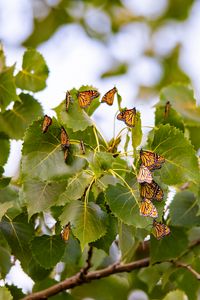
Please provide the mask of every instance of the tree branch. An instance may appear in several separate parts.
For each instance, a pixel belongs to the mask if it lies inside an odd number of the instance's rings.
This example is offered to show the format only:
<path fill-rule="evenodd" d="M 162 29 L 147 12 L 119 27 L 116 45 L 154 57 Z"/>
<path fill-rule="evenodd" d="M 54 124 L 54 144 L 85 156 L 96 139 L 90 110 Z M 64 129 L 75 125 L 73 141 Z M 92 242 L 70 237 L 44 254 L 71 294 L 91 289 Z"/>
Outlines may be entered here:
<path fill-rule="evenodd" d="M 125 264 L 113 264 L 103 269 L 86 273 L 83 277 L 80 276 L 81 272 L 77 273 L 77 274 L 46 289 L 39 292 L 33 293 L 23 298 L 22 300 L 31 300 L 46 299 L 63 291 L 74 287 L 79 286 L 85 283 L 105 277 L 107 277 L 113 274 L 118 273 L 126 272 L 130 272 L 136 269 L 138 269 L 149 266 L 150 260 L 149 258 L 145 258 L 131 263 Z"/>
<path fill-rule="evenodd" d="M 197 279 L 198 280 L 200 280 L 200 274 L 189 265 L 184 263 L 175 261 L 171 261 L 176 267 L 180 267 L 185 268 L 194 275 Z"/>

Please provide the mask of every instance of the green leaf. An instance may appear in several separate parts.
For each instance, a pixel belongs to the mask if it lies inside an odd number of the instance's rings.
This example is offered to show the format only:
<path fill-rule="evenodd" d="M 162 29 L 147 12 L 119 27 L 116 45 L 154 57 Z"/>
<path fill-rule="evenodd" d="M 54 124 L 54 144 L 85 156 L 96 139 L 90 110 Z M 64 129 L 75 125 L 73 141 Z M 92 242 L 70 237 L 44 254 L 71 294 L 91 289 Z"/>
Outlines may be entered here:
<path fill-rule="evenodd" d="M 5 67 L 5 64 L 6 58 L 5 58 L 3 46 L 1 42 L 0 43 L 0 74 Z"/>
<path fill-rule="evenodd" d="M 193 193 L 189 191 L 184 191 L 182 192 L 176 193 L 175 197 L 170 205 L 170 216 L 171 224 L 174 226 L 180 226 L 190 228 L 194 226 L 198 226 L 200 223 L 200 216 L 197 216 L 198 210 L 197 200 L 195 198 Z"/>
<path fill-rule="evenodd" d="M 12 295 L 11 295 L 9 290 L 5 287 L 2 287 L 1 285 L 0 290 L 0 299 L 5 300 L 12 300 L 13 299 Z"/>
<path fill-rule="evenodd" d="M 187 85 L 176 84 L 172 84 L 167 87 L 163 88 L 160 95 L 160 102 L 163 106 L 169 100 L 171 104 L 174 109 L 175 110 L 182 116 L 187 125 L 191 125 L 196 126 L 200 121 L 200 107 L 196 105 L 196 101 L 193 94 L 193 91 L 186 86 Z"/>
<path fill-rule="evenodd" d="M 2 233 L 0 231 L 0 271 L 1 277 L 5 278 L 9 271 L 12 265 L 11 262 L 11 253 L 10 248 Z"/>
<path fill-rule="evenodd" d="M 181 229 L 174 227 L 170 227 L 171 233 L 169 236 L 164 237 L 160 240 L 159 241 L 151 235 L 150 251 L 151 255 L 151 263 L 153 264 L 156 262 L 164 261 L 168 260 L 175 259 L 183 253 L 187 249 L 188 243 L 188 239 L 186 234 L 184 230 L 180 228 Z"/>
<path fill-rule="evenodd" d="M 65 105 L 65 101 L 63 101 L 60 105 L 55 108 L 54 109 L 57 115 L 58 120 L 60 123 L 68 128 L 71 128 L 74 132 L 79 131 L 83 131 L 88 127 L 93 126 L 94 124 L 92 120 L 84 110 L 85 109 L 80 108 L 77 98 L 77 92 L 75 89 L 70 91 L 70 93 L 73 97 L 74 101 L 72 105 L 69 106 L 69 108 L 68 112 L 66 112 Z"/>
<path fill-rule="evenodd" d="M 113 213 L 122 221 L 126 224 L 135 226 L 138 228 L 148 228 L 149 225 L 152 224 L 152 219 L 153 218 L 140 216 L 139 207 L 139 201 L 138 203 L 139 198 L 135 190 L 129 190 L 126 186 L 122 186 L 121 184 L 114 185 L 116 186 L 109 185 L 107 189 L 106 190 L 106 199 L 109 206 Z"/>
<path fill-rule="evenodd" d="M 200 147 L 200 136 L 199 131 L 200 133 L 200 123 L 199 126 L 187 126 L 187 128 L 189 132 L 189 138 L 193 146 L 194 146 L 195 150 L 198 150 Z"/>
<path fill-rule="evenodd" d="M 146 268 L 142 268 L 139 272 L 138 276 L 140 280 L 147 284 L 149 293 L 153 292 L 152 291 L 155 287 L 160 279 L 162 274 L 160 270 L 160 266 L 156 265 L 152 266 L 150 266 Z"/>
<path fill-rule="evenodd" d="M 184 125 L 183 120 L 180 114 L 174 109 L 173 108 L 170 103 L 170 106 L 169 111 L 165 116 L 165 106 L 161 105 L 157 105 L 157 106 L 155 114 L 155 125 L 158 126 L 162 124 L 164 125 L 166 124 L 170 124 L 170 125 L 175 127 L 179 129 L 184 132 Z"/>
<path fill-rule="evenodd" d="M 66 245 L 64 254 L 61 261 L 65 263 L 65 269 L 62 273 L 62 277 L 64 280 L 67 276 L 68 277 L 75 275 L 78 271 L 79 272 L 82 266 L 82 253 L 79 241 L 75 238 L 73 237 L 71 233 L 70 232 L 70 237 Z"/>
<path fill-rule="evenodd" d="M 109 254 L 109 250 L 111 245 L 115 239 L 117 235 L 117 222 L 116 218 L 111 215 L 108 215 L 108 221 L 107 230 L 106 234 L 96 241 L 97 242 L 92 243 L 93 246 L 99 249 L 101 249 L 105 251 L 105 252 Z"/>
<path fill-rule="evenodd" d="M 171 276 L 170 281 L 175 282 L 178 288 L 185 292 L 185 293 L 188 297 L 189 300 L 194 300 L 198 299 L 199 283 L 195 276 L 189 272 L 189 271 L 182 268 L 183 269 L 181 269 L 174 273 L 174 276 Z M 193 268 L 196 269 L 196 267 Z"/>
<path fill-rule="evenodd" d="M 20 96 L 21 102 L 16 102 L 13 107 L 13 109 L 5 111 L 3 114 L 0 114 L 0 130 L 6 133 L 10 138 L 15 139 L 22 139 L 25 131 L 29 125 L 30 124 L 36 119 L 43 114 L 42 108 L 40 104 L 30 95 L 21 93 Z"/>
<path fill-rule="evenodd" d="M 151 143 L 151 149 L 158 154 L 163 155 L 165 159 L 165 162 L 162 166 L 161 170 L 158 171 L 161 177 L 161 181 L 167 184 L 172 185 L 183 183 L 190 181 L 195 182 L 193 183 L 198 184 L 200 176 L 199 175 L 198 161 L 194 151 L 193 147 L 188 140 L 184 137 L 183 133 L 174 127 L 168 125 L 162 125 L 157 129 L 154 130 L 154 135 L 153 140 Z M 173 175 L 176 174 L 176 176 Z"/>
<path fill-rule="evenodd" d="M 32 238 L 34 233 L 34 229 L 32 224 L 28 222 L 27 217 L 25 214 L 21 214 L 12 220 L 10 218 L 4 217 L 0 223 L 0 229 L 8 243 L 11 248 L 13 255 L 14 255 L 21 261 L 22 265 L 27 265 L 30 259 L 30 249 L 28 245 L 29 242 Z"/>
<path fill-rule="evenodd" d="M 21 291 L 23 290 L 13 285 L 9 285 L 7 284 L 6 286 L 10 292 L 13 298 L 13 300 L 23 299 L 21 298 L 25 297 L 25 294 Z"/>
<path fill-rule="evenodd" d="M 129 226 L 121 222 L 119 222 L 119 246 L 121 253 L 121 260 L 123 263 L 127 263 L 133 261 L 135 253 L 136 248 L 138 245 L 137 241 L 136 243 L 135 233 L 135 229 L 133 226 Z"/>
<path fill-rule="evenodd" d="M 46 87 L 46 80 L 48 76 L 49 71 L 45 61 L 43 57 L 40 53 L 33 49 L 29 49 L 24 53 L 22 67 L 22 71 L 19 71 L 15 78 L 16 83 L 17 87 L 21 88 L 23 90 L 28 90 L 34 92 L 36 92 L 42 90 Z"/>
<path fill-rule="evenodd" d="M 14 204 L 10 201 L 11 202 L 0 203 L 0 222 L 2 218 L 4 216 L 8 209 L 12 207 L 13 205 Z"/>
<path fill-rule="evenodd" d="M 30 276 L 34 281 L 38 281 L 42 280 L 47 277 L 51 273 L 52 269 L 53 268 L 48 269 L 44 268 L 36 261 L 31 252 L 31 249 L 30 251 L 30 258 L 29 263 L 24 270 L 28 276 Z M 29 248 L 30 250 L 30 247 Z"/>
<path fill-rule="evenodd" d="M 170 0 L 166 11 L 162 18 L 173 19 L 177 20 L 178 21 L 182 21 L 188 18 L 192 5 L 194 2 L 194 0 L 179 0 L 173 1 L 175 0 Z"/>
<path fill-rule="evenodd" d="M 1 175 L 4 173 L 4 168 L 0 166 L 0 190 L 6 187 L 10 182 L 11 178 L 9 177 L 5 177 Z"/>
<path fill-rule="evenodd" d="M 1 132 L 0 135 L 0 143 L 1 147 L 0 158 L 0 165 L 3 166 L 7 161 L 9 156 L 10 150 L 10 142 L 8 138 L 8 136 Z"/>
<path fill-rule="evenodd" d="M 136 120 L 137 120 L 135 125 L 136 126 L 131 129 L 132 135 L 132 146 L 135 150 L 136 148 L 136 147 L 140 145 L 142 138 L 141 120 L 140 116 L 140 112 L 137 111 L 136 116 Z"/>
<path fill-rule="evenodd" d="M 38 263 L 45 268 L 50 268 L 56 265 L 61 259 L 64 253 L 65 248 L 65 244 L 62 240 L 60 236 L 55 235 L 51 236 L 45 235 L 41 235 L 43 236 L 35 237 L 31 242 L 31 248 L 33 255 Z"/>
<path fill-rule="evenodd" d="M 14 70 L 14 66 L 12 67 L 8 67 L 3 70 L 0 74 L 0 108 L 1 108 L 3 112 L 9 104 L 13 101 L 20 101 L 20 100 L 16 93 L 16 88 L 14 79 L 13 74 Z"/>
<path fill-rule="evenodd" d="M 24 182 L 23 189 L 24 197 L 27 203 L 27 207 L 29 218 L 30 219 L 33 214 L 44 211 L 57 204 L 58 196 L 62 193 L 66 186 L 66 181 L 60 182 L 56 182 L 42 181 L 35 179 L 29 179 Z"/>
<path fill-rule="evenodd" d="M 174 290 L 176 291 L 172 291 L 167 294 L 163 299 L 164 300 L 185 300 L 187 297 L 185 293 L 183 291 L 179 290 Z"/>
<path fill-rule="evenodd" d="M 76 299 L 86 299 L 105 300 L 103 299 L 110 300 L 118 299 L 122 300 L 126 300 L 128 299 L 128 295 L 130 292 L 128 280 L 126 277 L 125 277 L 113 275 L 107 278 L 103 278 L 99 280 L 91 281 L 89 287 L 87 284 L 82 286 L 73 288 L 72 292 L 71 293 L 75 298 Z"/>
<path fill-rule="evenodd" d="M 59 219 L 61 220 L 61 224 L 66 225 L 69 221 L 71 224 L 72 230 L 75 236 L 79 239 L 81 244 L 82 250 L 86 244 L 95 241 L 101 237 L 106 234 L 106 228 L 107 218 L 106 213 L 102 211 L 100 207 L 96 204 L 91 202 L 88 203 L 77 200 L 75 200 L 70 203 L 66 205 Z"/>
<path fill-rule="evenodd" d="M 70 178 L 68 181 L 67 186 L 65 192 L 64 192 L 61 194 L 57 203 L 57 205 L 64 205 L 69 202 L 73 200 L 77 200 L 81 198 L 86 188 L 92 180 L 93 176 L 92 176 L 87 173 L 83 171 L 80 171 L 82 172 L 76 174 L 75 176 Z"/>
<path fill-rule="evenodd" d="M 23 44 L 26 47 L 36 47 L 41 43 L 48 40 L 60 26 L 67 23 L 71 21 L 71 18 L 69 14 L 66 9 L 63 8 L 63 3 L 65 3 L 65 1 L 61 0 L 57 6 L 55 6 L 55 2 L 52 6 L 53 7 L 48 6 L 48 13 L 45 17 L 37 19 L 34 19 L 34 29 L 32 33 L 28 38 Z"/>
<path fill-rule="evenodd" d="M 25 134 L 23 147 L 22 154 L 22 175 L 25 176 L 39 179 L 44 180 L 67 179 L 67 176 L 71 176 L 77 173 L 83 168 L 85 164 L 85 160 L 81 158 L 76 157 L 77 149 L 75 145 L 70 146 L 69 157 L 68 155 L 67 163 L 65 163 L 64 158 L 64 154 L 61 150 L 60 137 L 60 128 L 57 123 L 55 119 L 53 119 L 53 123 L 50 127 L 47 133 L 43 134 L 41 128 L 43 120 L 39 120 L 33 123 L 28 129 Z"/>
<path fill-rule="evenodd" d="M 105 72 L 101 74 L 101 78 L 105 78 L 113 76 L 117 76 L 125 74 L 128 70 L 128 65 L 126 63 L 116 64 L 115 62 L 114 66 L 106 70 Z"/>

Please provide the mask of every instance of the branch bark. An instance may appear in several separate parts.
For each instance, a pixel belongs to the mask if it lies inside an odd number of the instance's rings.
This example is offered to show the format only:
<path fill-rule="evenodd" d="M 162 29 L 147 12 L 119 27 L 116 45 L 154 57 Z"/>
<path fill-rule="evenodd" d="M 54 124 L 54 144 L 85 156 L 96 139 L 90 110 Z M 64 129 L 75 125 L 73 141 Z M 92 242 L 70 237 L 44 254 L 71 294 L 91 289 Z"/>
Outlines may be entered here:
<path fill-rule="evenodd" d="M 145 258 L 131 263 L 125 264 L 116 264 L 116 263 L 111 265 L 106 268 L 100 270 L 94 271 L 89 272 L 83 276 L 80 276 L 81 271 L 75 275 L 48 288 L 39 292 L 33 293 L 23 298 L 22 300 L 30 300 L 47 299 L 52 296 L 57 294 L 67 289 L 73 288 L 73 287 L 82 285 L 83 284 L 91 281 L 110 276 L 111 275 L 116 273 L 129 272 L 134 271 L 132 270 L 138 269 L 149 266 L 150 260 L 149 258 Z"/>

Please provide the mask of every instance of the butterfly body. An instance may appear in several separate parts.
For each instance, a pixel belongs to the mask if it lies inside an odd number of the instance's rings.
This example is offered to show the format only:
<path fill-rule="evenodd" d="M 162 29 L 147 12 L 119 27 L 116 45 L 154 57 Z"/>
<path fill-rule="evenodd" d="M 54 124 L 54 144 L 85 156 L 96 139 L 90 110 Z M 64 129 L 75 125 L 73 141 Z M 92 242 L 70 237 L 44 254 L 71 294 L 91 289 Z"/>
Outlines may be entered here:
<path fill-rule="evenodd" d="M 155 237 L 159 240 L 161 239 L 165 236 L 169 235 L 170 233 L 170 228 L 166 225 L 160 222 L 157 222 L 155 219 L 153 222 L 153 227 L 154 231 L 153 233 Z"/>
<path fill-rule="evenodd" d="M 61 232 L 61 237 L 66 243 L 69 239 L 70 231 L 70 222 L 66 224 L 63 228 Z"/>
<path fill-rule="evenodd" d="M 115 93 L 117 92 L 117 88 L 115 87 L 113 88 L 106 93 L 102 98 L 101 102 L 103 103 L 104 102 L 111 106 L 113 104 Z"/>
<path fill-rule="evenodd" d="M 168 118 L 171 106 L 170 101 L 167 101 L 165 107 L 164 115 L 164 119 Z"/>
<path fill-rule="evenodd" d="M 85 146 L 83 140 L 80 140 L 80 147 L 83 155 L 86 153 L 85 148 Z"/>
<path fill-rule="evenodd" d="M 68 150 L 70 145 L 70 141 L 67 133 L 65 129 L 63 128 L 65 127 L 61 127 L 61 146 L 63 150 Z"/>
<path fill-rule="evenodd" d="M 159 169 L 161 168 L 163 163 L 165 162 L 165 158 L 162 156 L 157 154 L 152 151 L 145 151 L 141 149 L 140 152 L 140 157 L 142 164 L 146 167 L 151 171 L 156 170 L 154 169 Z"/>
<path fill-rule="evenodd" d="M 99 92 L 95 90 L 90 90 L 86 91 L 82 91 L 78 93 L 78 101 L 81 108 L 85 108 L 89 106 L 91 104 L 92 100 L 100 96 Z"/>
<path fill-rule="evenodd" d="M 150 182 L 151 184 L 153 180 L 152 175 L 148 168 L 143 165 L 141 165 L 140 168 L 137 178 L 137 180 L 139 183 L 143 183 L 146 182 L 150 184 Z"/>
<path fill-rule="evenodd" d="M 71 95 L 69 91 L 67 91 L 66 94 L 65 102 L 65 106 L 66 112 L 68 112 L 71 99 Z"/>
<path fill-rule="evenodd" d="M 132 109 L 127 109 L 122 111 L 117 115 L 117 119 L 121 121 L 124 121 L 126 125 L 130 127 L 134 127 L 136 123 L 136 111 L 135 107 Z"/>
<path fill-rule="evenodd" d="M 42 132 L 45 133 L 47 132 L 49 127 L 52 123 L 52 121 L 51 117 L 50 117 L 47 115 L 45 115 L 43 121 L 42 128 Z"/>
<path fill-rule="evenodd" d="M 153 200 L 161 201 L 163 198 L 164 194 L 162 190 L 159 186 L 155 181 L 153 181 L 150 183 L 145 182 L 141 183 L 140 190 L 140 194 L 142 198 L 145 198 Z"/>
<path fill-rule="evenodd" d="M 144 198 L 141 203 L 140 206 L 140 215 L 144 216 L 148 216 L 153 218 L 157 218 L 158 217 L 158 213 L 156 208 L 153 204 L 149 199 Z"/>

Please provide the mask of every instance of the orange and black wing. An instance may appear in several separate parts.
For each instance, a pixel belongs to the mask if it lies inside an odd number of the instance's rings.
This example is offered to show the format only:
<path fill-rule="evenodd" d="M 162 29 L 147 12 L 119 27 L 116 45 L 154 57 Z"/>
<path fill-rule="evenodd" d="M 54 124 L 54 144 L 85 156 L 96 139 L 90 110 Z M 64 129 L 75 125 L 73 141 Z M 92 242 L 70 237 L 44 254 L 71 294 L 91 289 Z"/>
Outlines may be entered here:
<path fill-rule="evenodd" d="M 145 198 L 146 199 L 143 199 L 140 205 L 140 214 L 143 216 L 149 216 L 153 218 L 157 218 L 158 217 L 158 213 L 156 208 L 150 200 Z"/>
<path fill-rule="evenodd" d="M 117 92 L 117 88 L 115 87 L 113 88 L 106 93 L 102 98 L 101 102 L 103 103 L 104 102 L 111 106 L 113 104 L 115 93 Z"/>
<path fill-rule="evenodd" d="M 61 146 L 63 150 L 65 150 L 69 148 L 70 144 L 69 136 L 68 135 L 65 129 L 63 128 L 65 127 L 61 127 Z"/>
<path fill-rule="evenodd" d="M 154 229 L 153 233 L 155 237 L 159 240 L 165 236 L 169 235 L 170 233 L 170 228 L 166 225 L 160 222 L 157 222 L 155 219 L 153 222 L 153 229 Z"/>
<path fill-rule="evenodd" d="M 163 191 L 155 181 L 152 181 L 152 183 L 146 183 L 148 182 L 141 183 L 140 188 L 140 194 L 142 198 L 146 198 L 148 199 L 160 201 L 162 200 L 164 195 Z"/>
<path fill-rule="evenodd" d="M 81 108 L 85 108 L 89 106 L 91 104 L 92 100 L 96 98 L 100 95 L 98 91 L 94 90 L 90 90 L 86 91 L 83 91 L 78 93 L 78 98 L 79 104 Z"/>
<path fill-rule="evenodd" d="M 42 131 L 44 133 L 46 133 L 47 132 L 49 127 L 52 123 L 52 121 L 51 117 L 50 117 L 47 115 L 45 115 L 43 120 Z"/>
<path fill-rule="evenodd" d="M 137 181 L 140 183 L 147 182 L 147 183 L 151 183 L 153 180 L 152 175 L 148 168 L 142 165 L 141 164 L 140 169 L 137 177 Z"/>
<path fill-rule="evenodd" d="M 136 110 L 134 107 L 133 109 L 129 109 L 121 111 L 117 116 L 117 119 L 125 122 L 126 125 L 130 127 L 134 127 L 136 123 Z"/>
<path fill-rule="evenodd" d="M 142 164 L 148 168 L 148 169 L 152 171 L 156 169 L 160 169 L 162 165 L 165 162 L 165 158 L 162 156 L 157 154 L 152 151 L 146 150 L 145 151 L 141 149 L 140 152 L 140 157 Z"/>
<path fill-rule="evenodd" d="M 69 240 L 70 230 L 70 222 L 64 226 L 61 232 L 61 238 L 66 242 Z"/>

